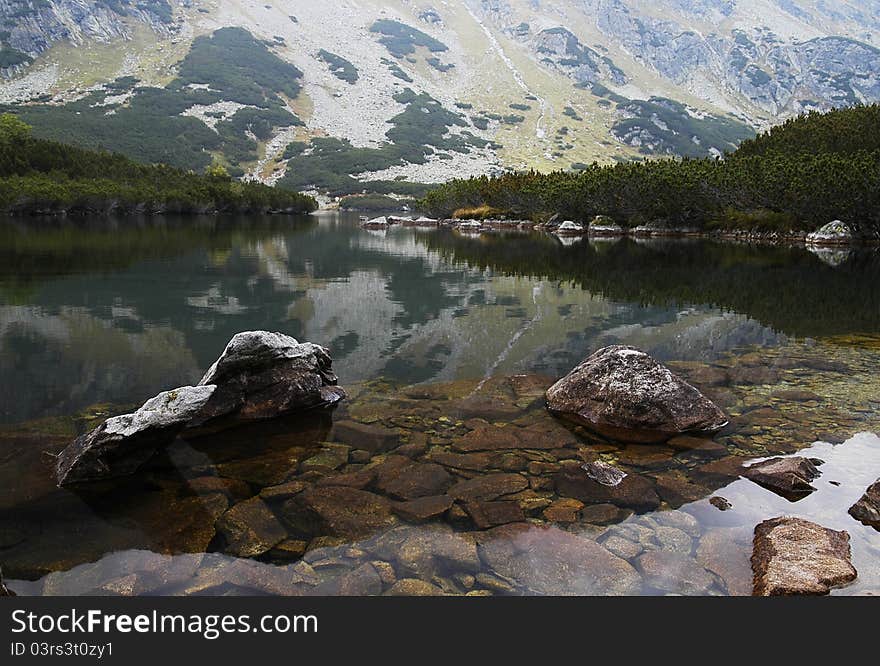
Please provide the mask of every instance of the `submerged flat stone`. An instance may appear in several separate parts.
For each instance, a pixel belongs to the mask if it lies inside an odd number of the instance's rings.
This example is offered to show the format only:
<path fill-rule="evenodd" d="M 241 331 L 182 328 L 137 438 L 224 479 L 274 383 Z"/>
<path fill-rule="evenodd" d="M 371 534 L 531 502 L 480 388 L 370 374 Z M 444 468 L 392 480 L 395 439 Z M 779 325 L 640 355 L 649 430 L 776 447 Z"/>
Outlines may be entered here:
<path fill-rule="evenodd" d="M 496 575 L 510 581 L 524 593 L 556 596 L 629 595 L 637 593 L 641 587 L 641 577 L 627 561 L 613 554 L 594 541 L 553 527 L 536 527 L 524 524 L 502 526 L 489 531 L 480 544 L 480 557 Z"/>
<path fill-rule="evenodd" d="M 613 346 L 600 349 L 547 391 L 547 406 L 552 413 L 583 426 L 611 440 L 641 443 L 661 443 L 681 434 L 713 434 L 727 425 L 728 419 L 718 407 L 696 389 L 642 351 L 627 346 Z"/>
<path fill-rule="evenodd" d="M 224 514 L 217 523 L 217 528 L 227 540 L 226 552 L 241 557 L 255 557 L 267 552 L 288 537 L 287 532 L 266 504 L 260 498 L 253 498 L 235 505 Z"/>

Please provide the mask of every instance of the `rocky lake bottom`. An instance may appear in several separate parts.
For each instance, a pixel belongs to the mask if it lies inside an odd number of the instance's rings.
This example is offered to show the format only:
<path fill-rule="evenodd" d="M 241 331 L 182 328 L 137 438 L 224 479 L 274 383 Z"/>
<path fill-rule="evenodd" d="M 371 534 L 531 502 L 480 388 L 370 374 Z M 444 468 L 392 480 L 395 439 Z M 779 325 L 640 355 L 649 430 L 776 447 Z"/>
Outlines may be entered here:
<path fill-rule="evenodd" d="M 814 257 L 755 250 L 749 261 L 723 266 L 729 280 L 742 285 L 773 275 L 779 293 L 755 297 L 750 312 L 736 299 L 694 298 L 694 288 L 683 284 L 680 304 L 643 291 L 642 298 L 624 300 L 614 284 L 588 294 L 582 285 L 512 271 L 506 261 L 520 251 L 492 240 L 451 238 L 444 248 L 408 229 L 397 238 L 371 235 L 335 219 L 298 235 L 237 229 L 216 248 L 217 234 L 136 238 L 134 259 L 103 267 L 113 278 L 67 264 L 25 285 L 0 277 L 0 367 L 18 383 L 2 382 L 3 401 L 19 410 L 0 423 L 0 563 L 8 588 L 21 595 L 377 595 L 751 595 L 754 526 L 776 516 L 798 516 L 849 534 L 857 580 L 831 594 L 880 595 L 880 533 L 846 513 L 880 472 L 880 335 L 870 328 L 878 313 L 854 313 L 852 323 L 836 320 L 839 303 L 828 301 L 810 321 L 770 318 L 798 308 L 799 291 L 784 267 L 807 261 L 798 271 L 834 275 L 840 302 L 862 291 L 868 308 L 875 307 L 874 259 L 831 267 Z M 201 437 L 180 438 L 133 476 L 59 490 L 51 473 L 54 457 L 77 436 L 157 392 L 197 375 L 220 350 L 225 332 L 258 326 L 328 346 L 348 398 L 332 411 L 279 419 Z M 725 411 L 731 422 L 715 437 L 678 436 L 663 444 L 617 444 L 550 415 L 545 406 L 545 390 L 586 355 L 608 341 L 646 347 Z M 790 501 L 741 475 L 751 461 L 795 454 L 822 462 L 814 491 Z M 576 470 L 600 460 L 627 474 L 614 488 L 587 481 Z M 31 395 L 21 373 L 38 371 L 58 407 Z M 188 375 L 161 358 L 169 341 L 189 351 L 176 366 L 193 365 Z M 156 289 L 179 303 L 164 311 L 151 291 Z M 336 256 L 346 275 L 328 274 L 328 256 Z M 663 257 L 663 265 L 680 266 L 674 249 Z M 600 267 L 605 246 L 585 258 Z M 126 394 L 126 376 L 142 385 Z M 498 265 L 487 265 L 486 252 L 500 256 Z M 49 237 L 37 253 L 55 252 Z M 33 265 L 22 242 L 21 263 Z"/>

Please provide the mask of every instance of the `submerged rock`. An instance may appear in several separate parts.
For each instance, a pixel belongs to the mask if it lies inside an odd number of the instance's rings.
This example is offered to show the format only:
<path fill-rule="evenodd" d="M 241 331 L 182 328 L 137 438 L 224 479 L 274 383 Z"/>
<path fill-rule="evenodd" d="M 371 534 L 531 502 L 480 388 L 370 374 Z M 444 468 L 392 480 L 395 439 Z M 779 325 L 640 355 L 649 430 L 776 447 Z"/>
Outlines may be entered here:
<path fill-rule="evenodd" d="M 372 493 L 342 486 L 325 486 L 309 488 L 284 504 L 282 510 L 289 523 L 300 526 L 302 518 L 316 520 L 320 533 L 345 538 L 357 538 L 366 537 L 396 524 L 389 501 Z"/>
<path fill-rule="evenodd" d="M 560 496 L 576 499 L 587 504 L 612 504 L 618 507 L 632 509 L 640 512 L 658 509 L 661 501 L 651 480 L 643 476 L 630 474 L 625 476 L 617 485 L 611 486 L 599 482 L 592 478 L 586 470 L 580 467 L 566 466 L 554 475 L 555 490 Z"/>
<path fill-rule="evenodd" d="M 832 530 L 803 519 L 790 517 L 779 517 L 760 523 L 755 529 L 751 562 L 754 578 L 753 595 L 758 596 L 797 595 L 825 595 L 833 588 L 855 580 L 857 573 L 851 562 L 850 538 L 848 532 Z"/>
<path fill-rule="evenodd" d="M 260 498 L 253 498 L 232 506 L 217 522 L 217 528 L 226 537 L 228 544 L 225 552 L 241 557 L 255 557 L 267 552 L 287 538 L 287 532 L 265 503 Z"/>
<path fill-rule="evenodd" d="M 220 420 L 224 426 L 234 423 L 274 418 L 278 416 L 334 406 L 345 397 L 345 391 L 336 385 L 337 377 L 332 371 L 332 360 L 326 348 L 310 343 L 301 343 L 287 335 L 262 331 L 238 333 L 228 344 L 221 356 L 208 371 L 201 381 L 199 386 L 216 385 L 217 389 L 208 404 L 188 425 L 189 430 L 209 426 L 218 427 L 213 421 Z"/>
<path fill-rule="evenodd" d="M 613 554 L 594 541 L 553 527 L 537 528 L 522 523 L 493 528 L 481 542 L 480 555 L 483 562 L 497 575 L 512 582 L 518 589 L 527 594 L 562 596 L 575 595 L 633 595 L 641 589 L 641 577 L 627 561 Z"/>
<path fill-rule="evenodd" d="M 812 460 L 797 456 L 783 458 L 772 458 L 752 465 L 746 468 L 743 473 L 744 477 L 781 496 L 792 501 L 796 501 L 805 497 L 817 489 L 809 483 L 819 477 L 821 473 Z"/>
<path fill-rule="evenodd" d="M 625 472 L 611 465 L 600 460 L 592 462 L 581 466 L 587 473 L 590 478 L 599 483 L 606 486 L 613 487 L 619 485 L 627 475 Z"/>
<path fill-rule="evenodd" d="M 880 530 L 880 479 L 879 479 L 869 487 L 864 494 L 848 511 L 851 516 L 862 523 Z"/>
<path fill-rule="evenodd" d="M 723 412 L 699 391 L 643 352 L 627 346 L 610 346 L 596 352 L 547 391 L 547 406 L 551 412 L 614 440 L 642 443 L 659 443 L 681 434 L 691 433 L 712 434 L 723 428 L 729 422 Z"/>
<path fill-rule="evenodd" d="M 185 387 L 162 393 L 148 401 L 136 412 L 111 418 L 94 430 L 78 438 L 60 453 L 56 467 L 56 476 L 60 486 L 81 482 L 125 476 L 133 473 L 155 454 L 158 449 L 171 443 L 195 415 L 203 409 L 216 390 L 216 386 L 199 386 L 195 387 Z"/>
<path fill-rule="evenodd" d="M 642 573 L 646 585 L 657 590 L 664 592 L 688 594 L 692 595 L 705 594 L 714 585 L 714 577 L 696 561 L 688 555 L 661 550 L 654 550 L 642 554 L 636 561 L 637 569 Z"/>

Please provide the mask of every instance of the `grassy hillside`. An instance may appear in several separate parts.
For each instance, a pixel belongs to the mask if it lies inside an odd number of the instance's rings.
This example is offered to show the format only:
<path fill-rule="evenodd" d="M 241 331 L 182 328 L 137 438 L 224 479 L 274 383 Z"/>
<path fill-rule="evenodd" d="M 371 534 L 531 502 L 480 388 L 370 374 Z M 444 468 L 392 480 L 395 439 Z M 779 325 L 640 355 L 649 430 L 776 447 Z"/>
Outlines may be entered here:
<path fill-rule="evenodd" d="M 702 228 L 744 228 L 783 231 L 810 230 L 837 218 L 871 233 L 880 232 L 880 144 L 878 138 L 880 107 L 873 105 L 829 112 L 826 116 L 813 113 L 791 121 L 747 143 L 724 159 L 658 160 L 609 166 L 590 165 L 580 172 L 526 173 L 453 181 L 430 191 L 422 205 L 434 215 L 448 216 L 460 208 L 492 207 L 511 217 L 545 218 L 557 212 L 565 218 L 587 222 L 597 215 L 611 215 L 619 224 L 631 227 L 647 223 Z"/>
<path fill-rule="evenodd" d="M 209 168 L 207 175 L 198 175 L 163 165 L 143 165 L 117 154 L 98 152 L 33 137 L 30 128 L 14 115 L 0 115 L 0 212 L 23 214 L 55 213 L 84 214 L 107 212 L 125 213 L 138 212 L 148 213 L 167 212 L 192 213 L 217 212 L 267 212 L 271 211 L 308 212 L 317 208 L 312 198 L 290 191 L 258 184 L 233 181 L 222 167 Z"/>
<path fill-rule="evenodd" d="M 124 77 L 75 101 L 60 105 L 50 104 L 16 105 L 4 109 L 17 114 L 42 138 L 118 152 L 144 163 L 160 163 L 200 171 L 220 158 L 234 175 L 242 175 L 241 165 L 258 159 L 258 141 L 269 140 L 276 128 L 302 125 L 301 121 L 288 110 L 283 98 L 294 98 L 300 93 L 302 72 L 270 51 L 267 45 L 242 28 L 224 28 L 195 39 L 189 52 L 180 64 L 178 76 L 165 87 L 142 86 L 136 78 Z M 193 107 L 206 109 L 205 114 L 214 121 L 213 129 L 200 119 L 184 113 Z"/>

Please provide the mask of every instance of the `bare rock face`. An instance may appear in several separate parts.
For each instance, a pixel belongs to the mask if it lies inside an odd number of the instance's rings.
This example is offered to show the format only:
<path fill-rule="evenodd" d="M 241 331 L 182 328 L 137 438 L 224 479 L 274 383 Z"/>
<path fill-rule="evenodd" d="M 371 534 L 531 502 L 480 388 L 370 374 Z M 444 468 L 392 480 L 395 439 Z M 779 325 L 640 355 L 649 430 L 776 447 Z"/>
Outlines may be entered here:
<path fill-rule="evenodd" d="M 189 422 L 208 402 L 215 391 L 215 386 L 182 387 L 160 394 L 148 401 L 136 412 L 111 418 L 94 430 L 78 438 L 61 453 L 57 461 L 56 472 L 59 485 L 65 485 L 86 481 L 119 477 L 131 474 L 153 456 L 160 447 L 170 444 Z"/>
<path fill-rule="evenodd" d="M 822 474 L 817 468 L 815 462 L 820 462 L 797 456 L 782 458 L 772 458 L 752 465 L 743 472 L 744 477 L 792 501 L 800 500 L 817 489 L 809 483 Z"/>
<path fill-rule="evenodd" d="M 552 413 L 581 425 L 603 436 L 614 440 L 639 443 L 660 443 L 682 434 L 712 434 L 723 428 L 728 421 L 724 413 L 696 389 L 645 353 L 627 346 L 611 346 L 597 351 L 547 391 L 547 406 Z"/>
<path fill-rule="evenodd" d="M 345 391 L 336 385 L 337 377 L 332 371 L 332 361 L 328 351 L 323 347 L 310 343 L 301 343 L 287 335 L 262 331 L 238 333 L 229 343 L 221 356 L 208 371 L 199 386 L 217 385 L 214 396 L 201 412 L 193 419 L 187 428 L 221 427 L 232 421 L 238 422 L 261 420 L 314 409 L 332 407 L 345 397 Z"/>
<path fill-rule="evenodd" d="M 851 562 L 850 538 L 848 532 L 832 530 L 800 518 L 780 517 L 761 522 L 755 529 L 751 562 L 754 579 L 753 596 L 801 595 L 823 595 L 829 593 L 830 589 L 854 581 L 858 574 Z"/>
<path fill-rule="evenodd" d="M 851 516 L 862 523 L 880 530 L 880 479 L 879 479 L 869 487 L 864 494 L 848 511 Z"/>
<path fill-rule="evenodd" d="M 196 436 L 247 422 L 272 418 L 336 405 L 345 395 L 332 371 L 332 362 L 327 349 L 310 343 L 300 343 L 284 334 L 256 331 L 237 334 L 197 387 L 185 387 L 162 393 L 148 401 L 136 412 L 109 419 L 93 431 L 78 438 L 60 454 L 55 471 L 59 485 L 120 477 L 134 473 L 160 449 L 170 444 L 179 435 Z"/>

